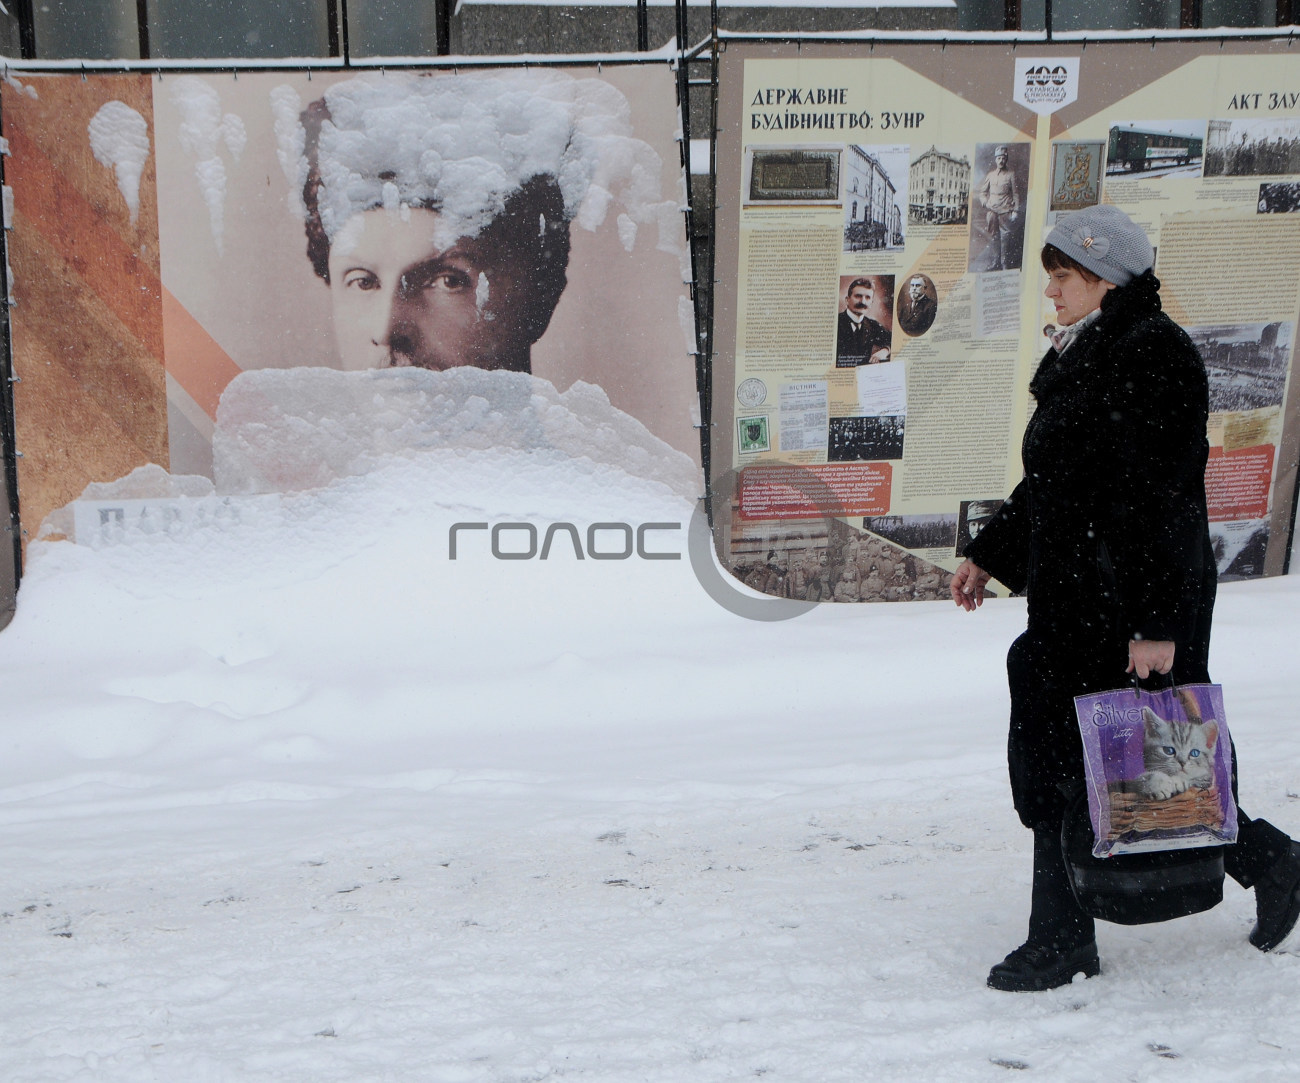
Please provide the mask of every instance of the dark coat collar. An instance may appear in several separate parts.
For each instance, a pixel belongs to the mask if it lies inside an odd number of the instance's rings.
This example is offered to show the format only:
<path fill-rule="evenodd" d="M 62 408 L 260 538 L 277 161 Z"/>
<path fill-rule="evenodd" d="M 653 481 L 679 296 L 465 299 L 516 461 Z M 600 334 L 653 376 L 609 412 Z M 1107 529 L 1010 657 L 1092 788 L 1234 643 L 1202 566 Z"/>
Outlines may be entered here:
<path fill-rule="evenodd" d="M 1040 401 L 1064 388 L 1084 382 L 1095 372 L 1106 368 L 1114 362 L 1109 347 L 1141 320 L 1160 314 L 1162 310 L 1159 295 L 1160 282 L 1150 269 L 1124 286 L 1106 292 L 1101 303 L 1101 315 L 1072 344 L 1063 360 L 1053 348 L 1046 353 L 1028 389 Z"/>

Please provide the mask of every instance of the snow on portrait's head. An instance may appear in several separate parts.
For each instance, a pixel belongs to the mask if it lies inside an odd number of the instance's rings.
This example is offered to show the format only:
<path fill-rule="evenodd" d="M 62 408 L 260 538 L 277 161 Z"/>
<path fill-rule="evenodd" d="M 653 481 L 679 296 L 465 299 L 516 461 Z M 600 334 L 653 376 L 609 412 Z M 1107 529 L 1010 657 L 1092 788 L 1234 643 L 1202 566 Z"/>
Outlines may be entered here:
<path fill-rule="evenodd" d="M 329 286 L 336 342 L 344 369 L 402 366 L 444 369 L 462 366 L 531 371 L 530 348 L 544 333 L 567 282 L 571 222 L 592 229 L 601 223 L 616 194 L 629 209 L 646 202 L 639 140 L 631 139 L 628 101 L 607 83 L 541 70 L 463 74 L 362 76 L 335 85 L 304 110 L 289 87 L 275 98 L 281 164 L 300 195 L 309 259 L 315 274 Z"/>

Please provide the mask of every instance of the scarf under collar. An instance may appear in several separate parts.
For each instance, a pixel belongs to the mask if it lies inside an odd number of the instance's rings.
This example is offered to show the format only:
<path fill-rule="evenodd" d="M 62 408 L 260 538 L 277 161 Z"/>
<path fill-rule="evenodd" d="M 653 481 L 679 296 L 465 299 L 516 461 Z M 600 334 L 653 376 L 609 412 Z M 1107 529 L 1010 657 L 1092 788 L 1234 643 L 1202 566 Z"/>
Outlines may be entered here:
<path fill-rule="evenodd" d="M 1087 327 L 1091 326 L 1101 314 L 1102 309 L 1098 308 L 1087 314 L 1071 325 L 1061 328 L 1049 336 L 1058 356 L 1063 355 L 1069 347 Z"/>

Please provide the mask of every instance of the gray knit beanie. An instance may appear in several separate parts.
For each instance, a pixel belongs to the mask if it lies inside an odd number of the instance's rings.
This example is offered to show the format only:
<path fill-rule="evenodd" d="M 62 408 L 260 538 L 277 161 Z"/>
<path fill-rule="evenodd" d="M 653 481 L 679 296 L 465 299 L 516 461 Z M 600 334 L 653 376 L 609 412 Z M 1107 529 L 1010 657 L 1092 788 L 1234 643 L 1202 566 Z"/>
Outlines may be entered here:
<path fill-rule="evenodd" d="M 1154 262 L 1154 251 L 1145 233 L 1122 210 L 1111 204 L 1100 205 L 1061 216 L 1044 242 L 1055 247 L 1108 282 L 1123 286 L 1152 267 Z"/>

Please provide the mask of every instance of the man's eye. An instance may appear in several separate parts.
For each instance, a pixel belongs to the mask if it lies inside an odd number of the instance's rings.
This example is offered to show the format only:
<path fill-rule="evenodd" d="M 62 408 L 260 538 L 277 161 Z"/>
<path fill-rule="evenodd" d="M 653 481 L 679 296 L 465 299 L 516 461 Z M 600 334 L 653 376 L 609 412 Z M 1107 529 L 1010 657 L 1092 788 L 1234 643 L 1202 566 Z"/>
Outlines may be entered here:
<path fill-rule="evenodd" d="M 469 276 L 460 271 L 446 270 L 437 273 L 431 277 L 425 288 L 433 288 L 453 292 L 457 292 L 469 289 L 471 285 Z"/>
<path fill-rule="evenodd" d="M 364 271 L 352 271 L 345 274 L 343 282 L 346 288 L 366 291 L 377 290 L 380 286 L 378 278 L 372 273 Z"/>
<path fill-rule="evenodd" d="M 421 291 L 432 291 L 446 293 L 458 293 L 471 289 L 472 283 L 469 274 L 454 268 L 429 269 L 414 270 L 402 276 L 400 288 L 404 294 L 411 295 Z"/>

